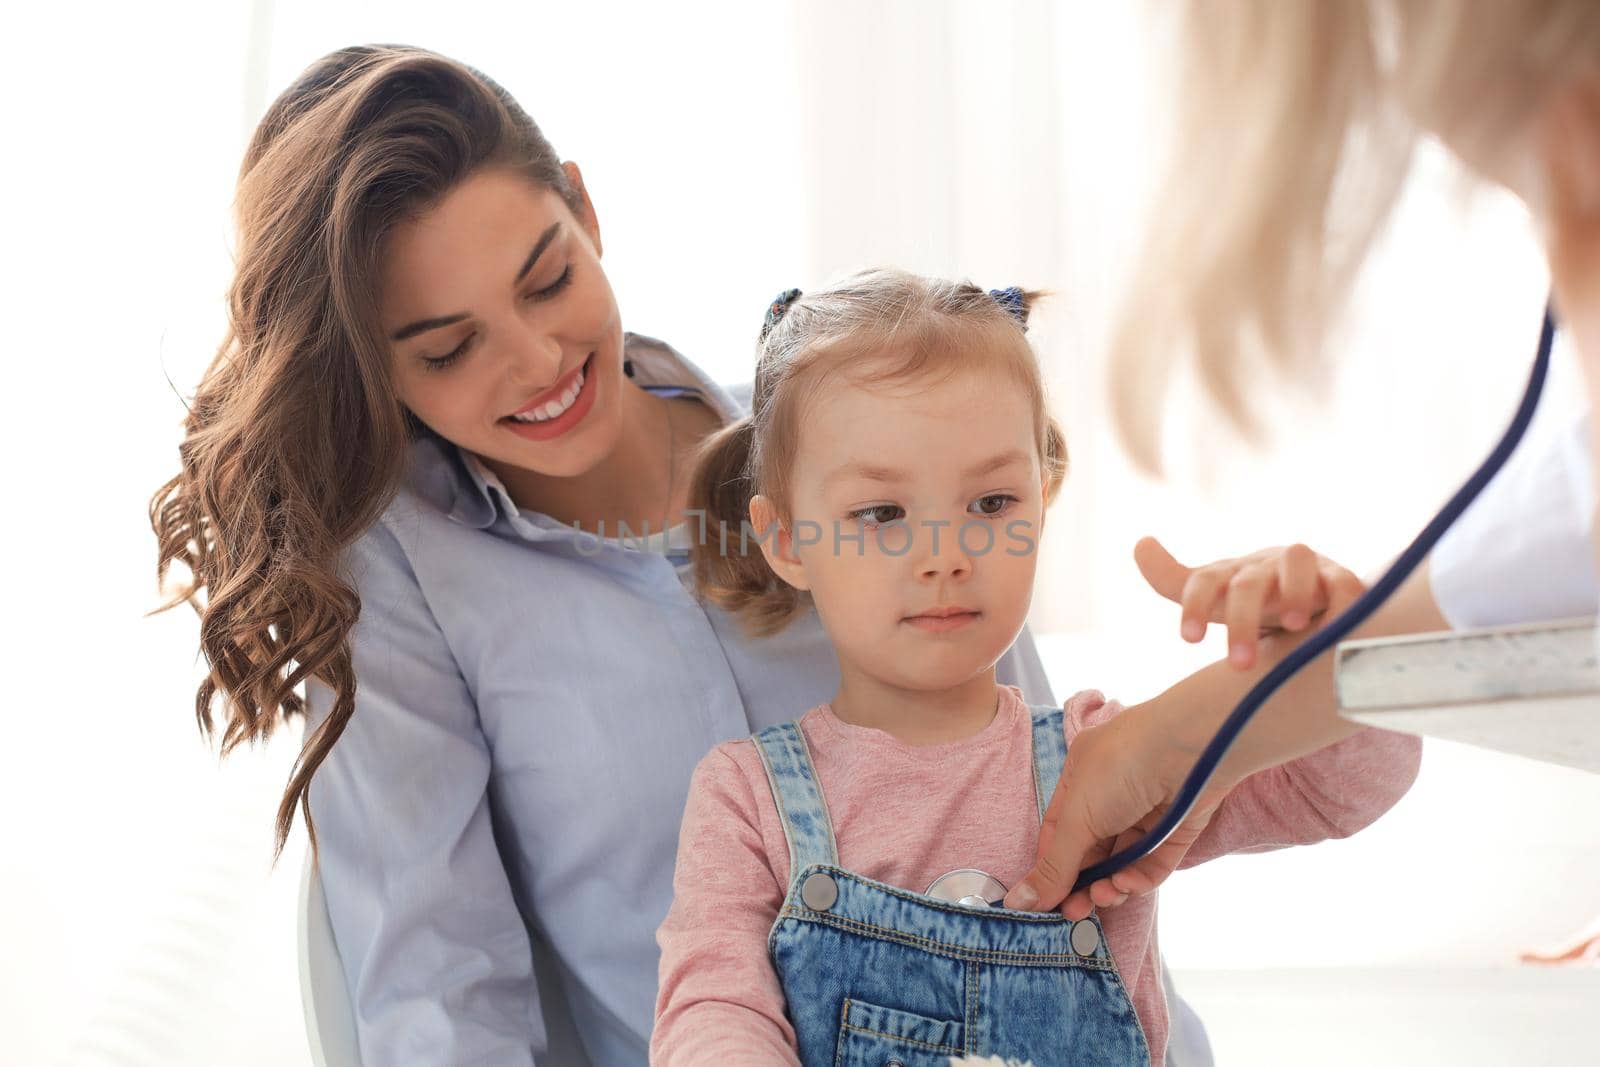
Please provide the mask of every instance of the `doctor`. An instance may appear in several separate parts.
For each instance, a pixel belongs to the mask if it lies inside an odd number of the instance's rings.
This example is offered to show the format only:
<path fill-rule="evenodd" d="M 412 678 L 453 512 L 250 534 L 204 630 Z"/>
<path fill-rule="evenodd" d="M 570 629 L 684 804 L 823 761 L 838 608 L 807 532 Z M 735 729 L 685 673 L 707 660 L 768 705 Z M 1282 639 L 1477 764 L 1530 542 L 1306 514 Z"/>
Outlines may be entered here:
<path fill-rule="evenodd" d="M 1374 235 L 1395 199 L 1416 139 L 1435 134 L 1474 171 L 1520 195 L 1542 230 L 1560 324 L 1581 365 L 1591 411 L 1600 397 L 1600 6 L 1589 0 L 1518 0 L 1284 5 L 1265 0 L 1237 0 L 1186 12 L 1181 141 L 1129 304 L 1113 375 L 1116 413 L 1130 450 L 1146 468 L 1156 468 L 1163 384 L 1178 353 L 1192 352 L 1200 378 L 1232 419 L 1247 426 L 1255 409 L 1245 369 L 1262 347 L 1278 365 L 1305 373 L 1323 356 L 1319 326 L 1330 323 L 1367 246 L 1349 234 Z M 1396 594 L 1350 636 L 1356 638 L 1582 615 L 1596 611 L 1594 524 L 1594 420 L 1586 418 L 1528 443 Z M 1261 672 L 1210 670 L 1217 697 L 1197 714 L 1153 700 L 1080 737 L 1068 758 L 1034 871 L 1006 897 L 1012 907 L 1062 910 L 1073 919 L 1155 887 L 1181 863 L 1188 824 L 1146 859 L 1069 896 L 1079 872 L 1132 838 L 1173 800 L 1197 753 Z M 1332 742 L 1355 728 L 1337 717 L 1331 656 L 1323 656 L 1286 683 L 1246 727 L 1211 781 L 1216 788 Z M 1230 642 L 1256 646 L 1254 624 L 1228 611 L 1228 590 L 1185 568 L 1152 539 L 1137 549 L 1141 569 L 1156 590 L 1183 604 L 1185 624 L 1228 620 Z M 1281 659 L 1284 641 L 1262 644 L 1268 663 Z"/>

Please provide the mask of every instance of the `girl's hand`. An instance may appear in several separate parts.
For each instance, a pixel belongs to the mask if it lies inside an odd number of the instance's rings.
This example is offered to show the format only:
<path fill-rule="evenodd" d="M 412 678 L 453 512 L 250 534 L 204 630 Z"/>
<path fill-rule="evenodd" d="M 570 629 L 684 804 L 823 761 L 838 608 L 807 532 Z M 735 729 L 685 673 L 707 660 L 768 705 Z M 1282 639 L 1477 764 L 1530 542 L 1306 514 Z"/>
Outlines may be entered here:
<path fill-rule="evenodd" d="M 1236 668 L 1249 668 L 1256 662 L 1258 641 L 1264 632 L 1305 630 L 1335 601 L 1349 603 L 1364 590 L 1361 581 L 1347 569 L 1301 544 L 1260 550 L 1249 555 L 1192 568 L 1179 563 L 1155 537 L 1145 537 L 1134 547 L 1135 560 L 1144 578 L 1156 592 L 1182 606 L 1181 634 L 1187 642 L 1200 642 L 1210 622 L 1227 624 L 1231 662 Z"/>

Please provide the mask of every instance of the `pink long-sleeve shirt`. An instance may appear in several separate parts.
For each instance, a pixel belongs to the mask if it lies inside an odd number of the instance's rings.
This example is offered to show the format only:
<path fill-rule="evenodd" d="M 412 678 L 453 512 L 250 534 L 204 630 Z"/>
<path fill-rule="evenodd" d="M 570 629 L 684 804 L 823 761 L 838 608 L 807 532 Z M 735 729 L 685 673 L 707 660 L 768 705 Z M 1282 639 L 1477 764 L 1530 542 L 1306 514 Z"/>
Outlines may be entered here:
<path fill-rule="evenodd" d="M 652 1065 L 798 1065 L 794 1035 L 766 945 L 790 876 L 787 844 L 767 778 L 753 740 L 719 744 L 696 767 L 682 824 L 672 906 L 656 937 L 662 950 L 656 1020 L 649 1053 Z M 1018 688 L 998 685 L 997 715 L 984 729 L 970 737 L 937 746 L 910 746 L 884 731 L 844 723 L 824 703 L 800 718 L 832 822 L 842 868 L 917 893 L 946 871 L 964 867 L 984 869 L 1012 887 L 1033 867 L 1039 824 L 1033 783 L 1030 715 Z M 1374 821 L 1406 792 L 1418 771 L 1420 739 L 1367 728 L 1316 753 L 1249 777 L 1227 796 L 1184 860 L 1184 867 L 1237 851 L 1259 851 L 1350 835 Z M 1164 1063 L 1168 1024 L 1156 933 L 1156 893 L 1099 913 L 1106 939 L 1145 1032 L 1154 1064 Z M 1083 691 L 1065 704 L 1066 740 L 1124 710 L 1095 691 Z"/>

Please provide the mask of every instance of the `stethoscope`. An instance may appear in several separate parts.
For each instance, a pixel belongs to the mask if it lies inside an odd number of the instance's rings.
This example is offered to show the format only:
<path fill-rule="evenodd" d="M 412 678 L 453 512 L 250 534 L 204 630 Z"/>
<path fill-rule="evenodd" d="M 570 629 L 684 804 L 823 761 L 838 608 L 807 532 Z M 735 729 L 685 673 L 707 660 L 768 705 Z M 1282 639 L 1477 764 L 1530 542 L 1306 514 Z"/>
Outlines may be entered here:
<path fill-rule="evenodd" d="M 1523 398 L 1505 434 L 1485 460 L 1389 568 L 1363 595 L 1327 626 L 1314 634 L 1262 678 L 1231 712 L 1201 754 L 1163 818 L 1136 842 L 1081 871 L 1073 888 L 1078 891 L 1148 856 L 1186 819 L 1202 791 L 1245 725 L 1271 696 L 1294 675 L 1364 622 L 1407 578 L 1504 465 L 1524 435 L 1536 409 L 1546 379 L 1556 326 L 1553 308 L 1547 304 L 1532 370 Z M 963 870 L 944 875 L 929 886 L 928 894 L 965 903 L 997 906 L 1006 889 L 998 880 L 978 871 Z"/>

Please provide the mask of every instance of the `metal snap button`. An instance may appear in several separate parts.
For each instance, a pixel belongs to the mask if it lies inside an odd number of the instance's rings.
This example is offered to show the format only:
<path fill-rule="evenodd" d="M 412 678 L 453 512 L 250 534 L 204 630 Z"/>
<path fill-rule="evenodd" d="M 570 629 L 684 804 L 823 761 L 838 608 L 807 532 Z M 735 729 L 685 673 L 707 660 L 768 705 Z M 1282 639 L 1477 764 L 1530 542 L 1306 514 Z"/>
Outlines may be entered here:
<path fill-rule="evenodd" d="M 807 908 L 817 911 L 825 911 L 832 907 L 838 896 L 838 885 L 831 875 L 819 871 L 808 876 L 801 887 L 801 899 Z"/>
<path fill-rule="evenodd" d="M 1070 941 L 1073 951 L 1080 956 L 1094 956 L 1100 944 L 1100 932 L 1094 923 L 1086 919 L 1077 921 L 1070 932 Z"/>
<path fill-rule="evenodd" d="M 886 1061 L 885 1067 L 905 1067 L 904 1062 L 898 1058 L 891 1058 Z"/>

